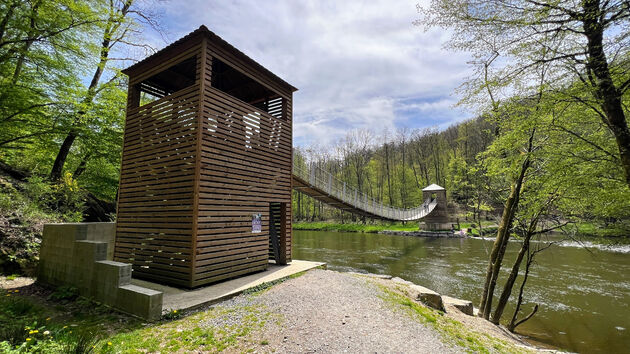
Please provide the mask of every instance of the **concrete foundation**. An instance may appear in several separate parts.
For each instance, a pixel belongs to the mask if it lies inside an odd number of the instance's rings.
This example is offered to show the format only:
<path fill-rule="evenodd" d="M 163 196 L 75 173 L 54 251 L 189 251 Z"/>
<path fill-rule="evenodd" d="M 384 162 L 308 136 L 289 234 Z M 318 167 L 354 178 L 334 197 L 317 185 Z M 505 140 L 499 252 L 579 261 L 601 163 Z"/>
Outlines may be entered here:
<path fill-rule="evenodd" d="M 419 223 L 419 228 L 423 230 L 433 231 L 437 231 L 452 230 L 453 228 L 453 223 L 445 222 L 432 222 L 424 221 Z"/>
<path fill-rule="evenodd" d="M 80 295 L 91 298 L 127 313 L 150 320 L 160 319 L 163 312 L 191 309 L 220 301 L 267 282 L 272 282 L 313 268 L 325 266 L 325 263 L 294 260 L 288 265 L 270 265 L 266 271 L 225 281 L 198 289 L 181 289 L 132 278 L 132 264 L 113 261 L 113 246 L 115 242 L 115 223 L 69 223 L 67 224 L 48 224 L 44 227 L 37 281 L 54 286 L 69 286 L 76 287 Z"/>
<path fill-rule="evenodd" d="M 132 284 L 156 290 L 163 293 L 163 312 L 175 310 L 188 310 L 218 302 L 237 295 L 248 289 L 254 288 L 262 284 L 276 281 L 304 271 L 320 267 L 325 267 L 326 263 L 297 260 L 293 260 L 290 264 L 284 265 L 269 264 L 269 268 L 262 272 L 240 277 L 208 286 L 196 289 L 181 289 L 137 279 L 132 279 Z"/>
<path fill-rule="evenodd" d="M 80 295 L 92 298 L 105 304 L 137 316 L 150 320 L 156 320 L 161 317 L 162 303 L 162 292 L 140 287 L 131 284 L 131 264 L 112 261 L 115 238 L 115 223 L 69 223 L 67 224 L 48 224 L 44 226 L 38 271 L 38 282 L 56 286 L 72 286 L 77 288 Z"/>

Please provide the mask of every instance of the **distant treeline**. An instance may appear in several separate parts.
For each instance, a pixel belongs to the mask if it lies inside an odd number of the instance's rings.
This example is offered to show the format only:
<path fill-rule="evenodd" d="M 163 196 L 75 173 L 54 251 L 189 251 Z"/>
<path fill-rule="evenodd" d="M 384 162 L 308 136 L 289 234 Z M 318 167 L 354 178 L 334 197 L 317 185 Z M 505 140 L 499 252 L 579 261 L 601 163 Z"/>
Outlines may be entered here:
<path fill-rule="evenodd" d="M 477 156 L 488 148 L 495 136 L 496 124 L 482 117 L 452 125 L 441 131 L 436 128 L 417 129 L 413 130 L 404 128 L 393 132 L 387 131 L 379 136 L 368 130 L 357 130 L 349 132 L 345 137 L 332 146 L 313 148 L 296 148 L 295 164 L 311 163 L 332 173 L 338 178 L 373 198 L 393 206 L 406 208 L 415 207 L 422 203 L 422 189 L 432 183 L 439 184 L 447 189 L 450 199 L 465 207 L 473 197 L 470 190 L 466 186 L 470 185 L 468 167 L 475 164 Z M 293 199 L 295 219 L 302 220 L 346 219 L 356 217 L 327 206 L 295 190 Z"/>

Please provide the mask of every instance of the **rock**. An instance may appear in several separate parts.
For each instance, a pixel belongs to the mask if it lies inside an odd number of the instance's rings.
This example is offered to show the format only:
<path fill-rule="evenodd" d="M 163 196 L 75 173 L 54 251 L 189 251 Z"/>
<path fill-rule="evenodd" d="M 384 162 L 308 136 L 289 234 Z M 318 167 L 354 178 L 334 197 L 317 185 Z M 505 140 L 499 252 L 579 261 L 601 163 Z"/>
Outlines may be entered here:
<path fill-rule="evenodd" d="M 383 274 L 365 273 L 352 272 L 348 272 L 348 274 L 365 276 L 373 278 L 389 280 L 390 279 L 392 279 L 392 276 L 390 275 Z"/>
<path fill-rule="evenodd" d="M 438 293 L 430 289 L 414 284 L 412 284 L 409 289 L 409 295 L 413 298 L 423 303 L 428 306 L 441 311 L 445 311 L 443 303 L 442 298 Z"/>
<path fill-rule="evenodd" d="M 392 276 L 390 275 L 382 274 L 366 273 L 368 274 L 363 274 L 366 276 L 379 279 L 383 279 L 387 280 L 392 279 Z"/>
<path fill-rule="evenodd" d="M 410 285 L 408 286 L 415 285 L 411 282 L 398 277 L 395 277 L 391 279 L 394 282 L 399 284 Z"/>
<path fill-rule="evenodd" d="M 443 303 L 447 305 L 450 305 L 456 308 L 465 314 L 470 315 L 468 316 L 473 316 L 474 311 L 473 310 L 473 305 L 471 301 L 463 300 L 447 296 L 442 296 Z"/>

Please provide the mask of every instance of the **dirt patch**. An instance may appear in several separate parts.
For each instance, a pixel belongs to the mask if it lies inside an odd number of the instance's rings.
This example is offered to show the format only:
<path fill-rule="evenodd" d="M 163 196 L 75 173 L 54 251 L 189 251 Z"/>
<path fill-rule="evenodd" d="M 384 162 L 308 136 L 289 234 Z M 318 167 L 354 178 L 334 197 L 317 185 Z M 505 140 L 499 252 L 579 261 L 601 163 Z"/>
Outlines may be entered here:
<path fill-rule="evenodd" d="M 245 348 L 259 352 L 296 352 L 307 353 L 320 352 L 331 353 L 354 352 L 437 352 L 441 353 L 460 352 L 459 348 L 443 343 L 438 334 L 431 328 L 393 310 L 379 295 L 381 291 L 378 287 L 366 280 L 346 274 L 322 270 L 313 270 L 298 278 L 289 280 L 249 299 L 241 296 L 229 301 L 235 304 L 249 301 L 256 306 L 263 306 L 273 313 L 278 314 L 277 320 L 268 321 L 264 328 L 250 337 L 244 344 Z"/>
<path fill-rule="evenodd" d="M 34 285 L 35 280 L 34 278 L 24 277 L 0 276 L 0 288 L 5 289 L 17 289 L 25 293 L 32 293 L 35 289 L 30 285 Z"/>

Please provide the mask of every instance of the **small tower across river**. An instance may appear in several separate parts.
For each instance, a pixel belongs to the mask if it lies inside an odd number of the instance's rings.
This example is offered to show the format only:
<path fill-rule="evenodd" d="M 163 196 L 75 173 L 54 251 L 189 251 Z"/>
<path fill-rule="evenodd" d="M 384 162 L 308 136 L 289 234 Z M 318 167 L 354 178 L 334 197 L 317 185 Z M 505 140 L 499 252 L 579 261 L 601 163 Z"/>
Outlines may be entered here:
<path fill-rule="evenodd" d="M 432 184 L 422 190 L 423 194 L 423 200 L 436 200 L 436 205 L 433 211 L 426 216 L 425 216 L 423 220 L 428 230 L 435 230 L 450 229 L 451 225 L 449 222 L 446 193 L 446 189 L 436 184 Z"/>
<path fill-rule="evenodd" d="M 292 93 L 297 90 L 203 26 L 155 54 L 123 71 L 129 78 L 129 91 L 124 140 L 116 227 L 115 260 L 133 264 L 133 276 L 184 287 L 194 287 L 265 269 L 270 259 L 282 265 L 291 261 Z"/>

